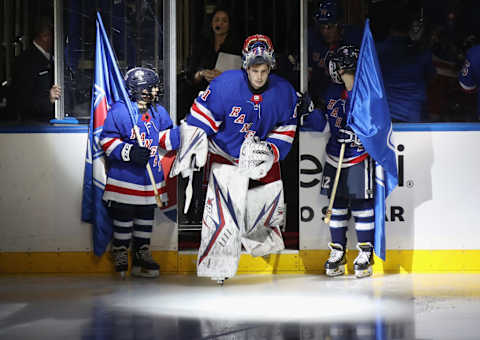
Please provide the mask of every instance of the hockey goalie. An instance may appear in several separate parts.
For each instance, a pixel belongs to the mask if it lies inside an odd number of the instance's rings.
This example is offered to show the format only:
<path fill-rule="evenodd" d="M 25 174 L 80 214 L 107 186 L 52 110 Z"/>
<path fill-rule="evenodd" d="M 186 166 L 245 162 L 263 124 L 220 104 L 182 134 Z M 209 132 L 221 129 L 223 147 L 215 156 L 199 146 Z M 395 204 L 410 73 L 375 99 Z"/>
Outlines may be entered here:
<path fill-rule="evenodd" d="M 214 279 L 220 283 L 236 274 L 242 247 L 253 256 L 262 256 L 283 250 L 284 246 L 280 228 L 284 222 L 285 210 L 279 160 L 284 159 L 290 150 L 296 131 L 298 96 L 289 82 L 270 72 L 275 66 L 275 58 L 272 43 L 267 36 L 257 34 L 246 38 L 242 52 L 242 69 L 226 71 L 211 81 L 210 85 L 194 101 L 189 114 L 181 125 L 181 145 L 170 176 L 180 175 L 191 178 L 192 172 L 204 165 L 208 180 L 202 223 L 201 243 L 197 261 L 197 275 Z M 187 187 L 186 194 L 186 210 L 192 191 Z M 197 138 L 203 132 L 203 140 L 208 140 L 208 153 L 205 141 L 200 143 Z"/>

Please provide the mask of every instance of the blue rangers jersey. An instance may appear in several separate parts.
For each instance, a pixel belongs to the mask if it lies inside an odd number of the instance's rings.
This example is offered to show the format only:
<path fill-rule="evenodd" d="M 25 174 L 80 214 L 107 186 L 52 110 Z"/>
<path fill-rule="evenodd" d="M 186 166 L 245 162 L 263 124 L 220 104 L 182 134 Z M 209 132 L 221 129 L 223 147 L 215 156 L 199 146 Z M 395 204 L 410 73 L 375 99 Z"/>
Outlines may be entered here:
<path fill-rule="evenodd" d="M 350 109 L 350 103 L 351 91 L 346 91 L 343 85 L 337 84 L 331 84 L 327 89 L 325 96 L 325 100 L 326 106 L 322 110 L 316 109 L 303 120 L 303 129 L 324 132 L 331 132 L 326 148 L 327 157 L 326 161 L 333 166 L 337 167 L 341 147 L 341 143 L 337 141 L 340 129 L 352 130 L 346 126 L 348 114 Z M 363 146 L 359 146 L 352 143 L 347 143 L 345 147 L 344 157 L 342 165 L 342 168 L 349 167 L 362 161 L 368 156 Z"/>
<path fill-rule="evenodd" d="M 458 77 L 459 84 L 461 85 L 462 89 L 467 92 L 472 93 L 477 92 L 477 89 L 480 82 L 480 44 L 471 48 L 467 52 L 466 59 Z M 478 96 L 477 101 L 477 114 L 480 118 L 480 96 Z"/>
<path fill-rule="evenodd" d="M 223 73 L 212 81 L 207 89 L 201 92 L 195 100 L 185 121 L 191 125 L 196 126 L 204 130 L 210 138 L 210 151 L 234 160 L 238 159 L 241 146 L 247 136 L 257 136 L 262 140 L 271 144 L 275 157 L 275 161 L 285 158 L 291 147 L 295 135 L 297 122 L 296 115 L 297 96 L 293 87 L 284 79 L 274 74 L 270 74 L 267 88 L 262 94 L 253 94 L 249 88 L 247 72 L 241 70 L 231 70 Z"/>
<path fill-rule="evenodd" d="M 107 179 L 103 198 L 106 202 L 110 200 L 122 203 L 140 205 L 148 205 L 156 203 L 151 182 L 145 167 L 136 165 L 130 162 L 125 162 L 122 157 L 122 151 L 126 143 L 133 144 L 138 144 L 133 128 L 132 122 L 127 107 L 122 101 L 115 103 L 108 112 L 100 138 L 100 143 L 107 158 Z M 151 152 L 149 162 L 158 190 L 161 195 L 162 201 L 166 201 L 165 175 L 162 166 L 163 157 L 168 150 L 175 150 L 179 147 L 180 141 L 178 127 L 174 128 L 168 112 L 162 107 L 157 105 L 156 108 L 151 108 L 144 114 L 138 114 L 137 124 L 142 142 Z M 132 103 L 133 109 L 138 110 L 137 103 Z"/>

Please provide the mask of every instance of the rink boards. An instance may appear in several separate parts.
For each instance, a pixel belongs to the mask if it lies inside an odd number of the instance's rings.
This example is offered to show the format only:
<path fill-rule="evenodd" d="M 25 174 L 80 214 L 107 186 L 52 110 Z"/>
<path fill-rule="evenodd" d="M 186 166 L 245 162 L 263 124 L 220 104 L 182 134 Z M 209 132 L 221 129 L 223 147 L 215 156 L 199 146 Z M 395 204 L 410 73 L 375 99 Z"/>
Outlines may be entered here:
<path fill-rule="evenodd" d="M 400 185 L 387 200 L 387 262 L 382 263 L 378 258 L 374 268 L 377 273 L 386 272 L 480 271 L 480 231 L 477 227 L 479 194 L 477 145 L 480 135 L 480 124 L 427 124 L 423 125 L 396 125 L 394 131 L 400 174 Z M 4 128 L 0 136 L 1 149 L 0 158 L 2 196 L 0 200 L 0 211 L 2 218 L 2 236 L 0 240 L 0 272 L 110 272 L 111 265 L 107 256 L 99 258 L 92 255 L 91 226 L 80 221 L 84 160 L 86 145 L 86 126 L 73 127 L 27 128 L 20 130 Z M 324 156 L 322 152 L 326 139 L 318 133 L 302 132 L 300 138 L 300 216 L 300 251 L 288 251 L 265 258 L 254 258 L 243 254 L 238 272 L 284 273 L 299 272 L 320 272 L 327 256 L 328 228 L 323 224 L 321 210 L 329 203 L 318 194 Z M 195 272 L 196 252 L 178 252 L 177 227 L 158 212 L 152 240 L 152 249 L 164 272 Z M 355 234 L 349 230 L 349 263 L 355 256 Z"/>

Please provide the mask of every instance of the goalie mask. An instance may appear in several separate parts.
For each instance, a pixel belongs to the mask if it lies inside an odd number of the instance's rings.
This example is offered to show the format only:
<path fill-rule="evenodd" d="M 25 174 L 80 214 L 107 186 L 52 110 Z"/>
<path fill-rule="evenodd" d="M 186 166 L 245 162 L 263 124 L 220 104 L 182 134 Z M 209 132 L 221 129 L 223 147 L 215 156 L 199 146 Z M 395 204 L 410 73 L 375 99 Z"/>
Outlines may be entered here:
<path fill-rule="evenodd" d="M 261 34 L 257 34 L 249 37 L 245 40 L 242 51 L 242 66 L 245 70 L 253 65 L 260 64 L 267 64 L 271 69 L 275 69 L 276 63 L 274 52 L 273 45 L 269 37 Z"/>
<path fill-rule="evenodd" d="M 158 102 L 162 91 L 163 87 L 160 81 L 158 74 L 152 70 L 148 68 L 140 67 L 136 67 L 131 69 L 126 73 L 125 78 L 126 88 L 131 100 L 135 102 L 143 101 L 148 104 Z"/>
<path fill-rule="evenodd" d="M 334 51 L 330 51 L 326 53 L 325 60 L 325 64 L 328 68 L 329 74 L 333 82 L 339 84 L 343 84 L 342 77 L 341 79 L 340 72 L 341 70 L 345 72 L 355 72 L 358 58 L 359 56 L 359 48 L 354 45 L 345 45 L 340 47 Z"/>

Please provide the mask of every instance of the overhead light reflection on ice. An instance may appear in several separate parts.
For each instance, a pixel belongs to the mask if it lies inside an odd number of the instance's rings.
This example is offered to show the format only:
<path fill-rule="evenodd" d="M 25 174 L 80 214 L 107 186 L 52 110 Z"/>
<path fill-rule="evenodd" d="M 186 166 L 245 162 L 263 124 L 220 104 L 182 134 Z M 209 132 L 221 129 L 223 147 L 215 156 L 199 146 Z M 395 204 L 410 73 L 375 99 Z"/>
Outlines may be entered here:
<path fill-rule="evenodd" d="M 296 321 L 313 322 L 350 321 L 354 319 L 360 321 L 373 321 L 380 315 L 384 318 L 397 320 L 411 318 L 411 307 L 408 303 L 391 299 L 375 298 L 365 295 L 329 294 L 307 295 L 299 293 L 298 295 L 284 295 L 280 293 L 259 294 L 243 294 L 239 291 L 224 291 L 220 287 L 218 291 L 210 290 L 200 293 L 196 292 L 160 293 L 156 296 L 142 297 L 118 303 L 117 307 L 129 309 L 135 309 L 142 312 L 165 316 L 172 316 L 188 318 L 201 318 L 270 321 Z"/>

